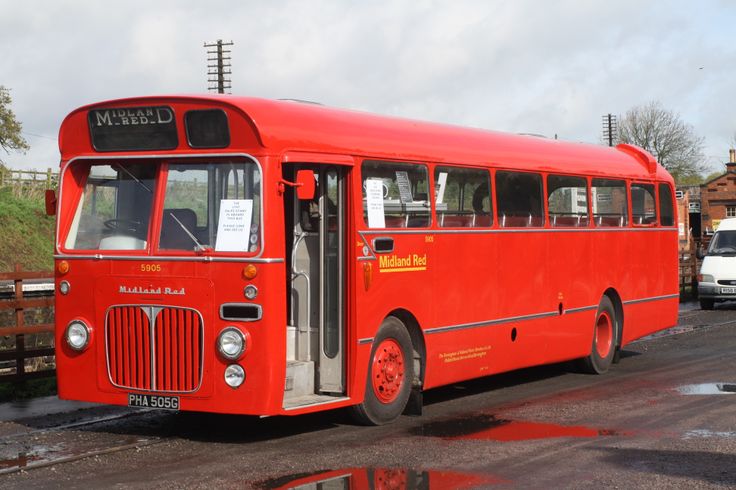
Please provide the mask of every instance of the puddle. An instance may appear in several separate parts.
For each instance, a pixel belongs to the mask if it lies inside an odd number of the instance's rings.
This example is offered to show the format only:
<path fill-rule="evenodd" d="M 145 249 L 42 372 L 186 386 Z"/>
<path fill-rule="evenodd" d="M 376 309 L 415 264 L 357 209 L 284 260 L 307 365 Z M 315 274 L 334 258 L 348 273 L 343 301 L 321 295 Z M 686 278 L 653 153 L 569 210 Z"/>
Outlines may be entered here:
<path fill-rule="evenodd" d="M 41 456 L 32 454 L 20 453 L 17 458 L 0 460 L 0 469 L 15 468 L 24 468 L 28 466 L 28 464 L 42 459 Z"/>
<path fill-rule="evenodd" d="M 442 489 L 467 489 L 507 482 L 490 475 L 473 474 L 439 470 L 415 470 L 403 468 L 349 468 L 340 470 L 325 470 L 313 473 L 290 475 L 257 483 L 255 487 L 264 490 L 285 490 L 289 489 L 308 490 L 316 489 L 343 490 L 397 490 Z"/>
<path fill-rule="evenodd" d="M 736 383 L 702 383 L 700 384 L 694 384 L 681 386 L 676 389 L 683 395 L 719 395 L 736 394 Z"/>
<path fill-rule="evenodd" d="M 583 426 L 567 426 L 558 424 L 511 420 L 499 418 L 493 415 L 480 414 L 474 416 L 436 422 L 431 422 L 412 430 L 412 434 L 456 440 L 491 440 L 503 442 L 571 437 L 582 438 L 591 438 L 605 436 L 627 436 L 631 433 L 607 429 L 592 428 Z"/>
<path fill-rule="evenodd" d="M 684 433 L 682 438 L 685 440 L 694 439 L 700 439 L 723 438 L 736 438 L 736 432 L 724 431 L 713 431 L 706 429 L 701 429 L 699 430 L 691 430 Z"/>

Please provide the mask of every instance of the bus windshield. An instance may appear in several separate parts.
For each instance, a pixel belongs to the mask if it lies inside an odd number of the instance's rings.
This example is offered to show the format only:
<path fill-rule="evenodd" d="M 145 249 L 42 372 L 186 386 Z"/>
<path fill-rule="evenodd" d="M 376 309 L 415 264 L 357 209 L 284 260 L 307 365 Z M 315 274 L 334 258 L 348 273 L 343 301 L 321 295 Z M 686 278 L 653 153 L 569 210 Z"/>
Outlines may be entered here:
<path fill-rule="evenodd" d="M 722 255 L 736 255 L 736 230 L 731 231 L 727 231 L 717 231 L 713 237 L 708 248 L 707 255 L 713 256 Z"/>
<path fill-rule="evenodd" d="M 259 167 L 253 162 L 205 163 L 160 163 L 127 163 L 77 164 L 86 167 L 85 185 L 65 242 L 65 248 L 75 250 L 148 250 L 151 237 L 158 237 L 158 250 L 165 253 L 172 251 L 257 252 L 260 246 L 260 230 L 261 188 Z M 158 179 L 163 179 L 165 190 L 162 205 L 156 206 L 154 197 Z M 160 229 L 151 231 L 152 216 L 158 208 Z M 85 168 L 74 168 L 71 172 L 76 178 Z"/>

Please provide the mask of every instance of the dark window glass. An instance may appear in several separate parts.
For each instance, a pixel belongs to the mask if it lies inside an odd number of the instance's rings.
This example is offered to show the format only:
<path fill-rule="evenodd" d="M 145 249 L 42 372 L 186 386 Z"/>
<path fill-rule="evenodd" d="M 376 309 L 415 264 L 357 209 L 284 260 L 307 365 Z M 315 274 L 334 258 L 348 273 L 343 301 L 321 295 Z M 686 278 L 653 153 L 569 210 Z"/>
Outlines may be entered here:
<path fill-rule="evenodd" d="M 674 209 L 671 188 L 666 184 L 659 184 L 659 194 L 660 216 L 660 224 L 663 226 L 674 226 Z"/>
<path fill-rule="evenodd" d="M 486 227 L 492 225 L 492 219 L 489 172 L 485 170 L 453 167 L 436 167 L 435 172 L 435 199 L 439 227 Z"/>
<path fill-rule="evenodd" d="M 628 223 L 627 215 L 628 216 L 626 189 L 625 181 L 621 180 L 597 179 L 592 179 L 591 195 L 594 220 L 596 226 L 609 227 L 613 226 L 618 227 L 626 226 Z"/>
<path fill-rule="evenodd" d="M 558 227 L 586 227 L 589 222 L 586 178 L 577 177 L 549 175 L 547 182 L 547 194 L 549 218 L 551 226 Z"/>
<path fill-rule="evenodd" d="M 176 148 L 178 144 L 176 124 L 173 110 L 167 106 L 152 106 L 150 107 L 135 107 L 100 109 L 90 110 L 88 114 L 88 121 L 93 147 L 98 151 L 122 151 L 167 150 Z"/>
<path fill-rule="evenodd" d="M 427 167 L 422 165 L 375 161 L 366 160 L 362 165 L 362 190 L 364 219 L 369 228 L 399 228 L 428 227 L 430 223 L 430 204 L 428 194 L 428 176 Z"/>
<path fill-rule="evenodd" d="M 632 214 L 633 225 L 651 225 L 656 224 L 656 212 L 655 189 L 654 185 L 648 184 L 632 183 L 631 188 Z"/>
<path fill-rule="evenodd" d="M 185 115 L 185 124 L 189 146 L 193 148 L 224 148 L 230 145 L 230 135 L 227 117 L 224 111 L 217 109 L 213 110 L 200 110 L 188 111 Z"/>
<path fill-rule="evenodd" d="M 543 194 L 542 178 L 540 174 L 499 171 L 495 175 L 499 225 L 505 227 L 538 227 L 544 225 L 544 215 L 542 198 Z"/>

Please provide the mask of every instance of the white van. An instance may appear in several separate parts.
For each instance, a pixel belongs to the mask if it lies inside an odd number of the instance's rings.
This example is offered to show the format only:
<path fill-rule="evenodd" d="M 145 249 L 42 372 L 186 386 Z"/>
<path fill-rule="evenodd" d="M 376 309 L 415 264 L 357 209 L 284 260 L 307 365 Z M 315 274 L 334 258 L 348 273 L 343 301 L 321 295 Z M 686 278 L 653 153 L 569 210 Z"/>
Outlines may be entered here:
<path fill-rule="evenodd" d="M 698 280 L 698 295 L 701 309 L 709 310 L 713 309 L 715 301 L 736 300 L 736 218 L 722 220 L 713 236 L 703 259 Z"/>

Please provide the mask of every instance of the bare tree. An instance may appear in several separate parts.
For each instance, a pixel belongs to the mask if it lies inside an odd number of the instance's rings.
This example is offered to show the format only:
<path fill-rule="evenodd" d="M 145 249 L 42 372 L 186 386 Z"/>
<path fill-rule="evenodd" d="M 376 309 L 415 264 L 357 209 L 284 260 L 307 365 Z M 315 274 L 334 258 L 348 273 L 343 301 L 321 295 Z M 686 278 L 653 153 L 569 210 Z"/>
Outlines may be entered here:
<path fill-rule="evenodd" d="M 706 168 L 703 151 L 704 145 L 704 138 L 696 135 L 693 127 L 681 120 L 679 114 L 665 109 L 658 101 L 630 109 L 623 117 L 619 117 L 619 142 L 636 145 L 652 153 L 657 159 L 673 176 L 677 182 L 688 180 L 699 177 Z"/>
<path fill-rule="evenodd" d="M 12 100 L 8 89 L 0 84 L 0 146 L 7 154 L 12 150 L 19 151 L 25 151 L 30 148 L 28 144 L 21 134 L 22 125 L 16 118 L 10 106 Z"/>

